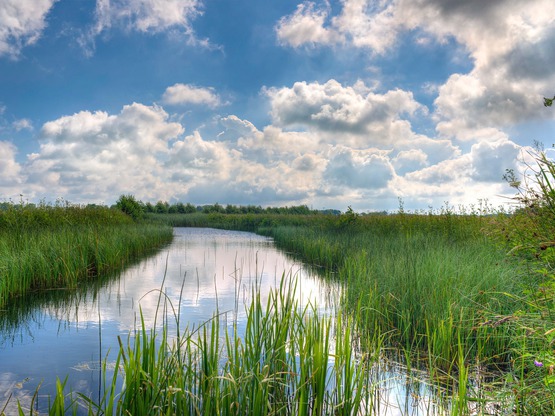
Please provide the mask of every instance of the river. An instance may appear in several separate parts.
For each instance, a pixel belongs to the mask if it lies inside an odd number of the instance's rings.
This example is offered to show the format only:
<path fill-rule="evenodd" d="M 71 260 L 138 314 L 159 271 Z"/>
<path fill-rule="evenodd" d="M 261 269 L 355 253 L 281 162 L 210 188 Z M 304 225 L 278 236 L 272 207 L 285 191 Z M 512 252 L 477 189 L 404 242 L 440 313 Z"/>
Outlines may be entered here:
<path fill-rule="evenodd" d="M 276 248 L 271 239 L 250 233 L 199 228 L 174 228 L 174 241 L 158 253 L 124 270 L 120 275 L 106 281 L 99 287 L 95 285 L 75 291 L 62 291 L 40 295 L 47 299 L 34 301 L 30 299 L 23 312 L 10 314 L 4 318 L 0 327 L 0 411 L 10 397 L 6 413 L 11 415 L 18 399 L 25 408 L 40 385 L 35 407 L 42 412 L 48 407 L 48 395 L 54 395 L 56 378 L 63 380 L 67 377 L 66 391 L 80 392 L 96 399 L 100 393 L 103 375 L 102 362 L 107 359 L 107 371 L 112 371 L 118 348 L 118 335 L 125 339 L 137 326 L 140 310 L 148 327 L 161 325 L 161 313 L 156 313 L 161 299 L 179 310 L 182 319 L 190 328 L 201 324 L 212 318 L 216 312 L 237 321 L 239 329 L 246 318 L 245 307 L 248 303 L 253 284 L 259 288 L 262 299 L 267 296 L 271 287 L 278 287 L 283 275 L 297 278 L 299 303 L 310 301 L 324 308 L 328 307 L 330 285 L 325 284 L 305 267 Z"/>
<path fill-rule="evenodd" d="M 337 306 L 333 303 L 340 298 L 338 285 L 324 281 L 307 267 L 276 248 L 271 239 L 251 233 L 200 228 L 174 228 L 173 242 L 155 254 L 127 268 L 118 275 L 91 282 L 76 290 L 58 290 L 39 293 L 26 299 L 25 303 L 8 311 L 0 311 L 0 415 L 4 406 L 6 415 L 17 414 L 18 400 L 27 415 L 35 394 L 33 409 L 41 413 L 47 411 L 50 397 L 55 395 L 57 378 L 66 382 L 65 391 L 79 392 L 96 401 L 102 396 L 102 379 L 111 380 L 119 347 L 118 338 L 127 339 L 139 325 L 141 312 L 147 328 L 161 327 L 164 315 L 179 315 L 181 324 L 191 328 L 198 327 L 218 314 L 230 323 L 235 322 L 239 331 L 244 327 L 252 288 L 256 287 L 264 305 L 271 288 L 278 288 L 283 277 L 295 279 L 297 286 L 295 294 L 300 307 L 310 302 L 318 313 L 328 314 Z M 437 413 L 434 395 L 426 384 L 407 376 L 406 369 L 399 365 L 380 361 L 372 370 L 371 382 L 375 401 L 373 415 L 427 415 Z"/>

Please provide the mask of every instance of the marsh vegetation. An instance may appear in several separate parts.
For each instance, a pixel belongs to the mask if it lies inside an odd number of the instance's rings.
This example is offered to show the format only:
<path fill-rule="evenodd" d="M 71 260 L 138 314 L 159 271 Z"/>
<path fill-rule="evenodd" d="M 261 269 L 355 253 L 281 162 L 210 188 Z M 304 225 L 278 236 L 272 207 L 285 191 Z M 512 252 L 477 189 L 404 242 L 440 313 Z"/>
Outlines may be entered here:
<path fill-rule="evenodd" d="M 113 379 L 107 379 L 98 400 L 70 393 L 60 380 L 50 411 L 53 415 L 84 408 L 91 414 L 332 414 L 385 414 L 392 409 L 380 401 L 389 382 L 382 377 L 388 366 L 398 367 L 405 376 L 404 390 L 417 404 L 419 414 L 552 414 L 555 410 L 554 302 L 555 218 L 554 164 L 540 152 L 531 183 L 511 182 L 519 192 L 516 209 L 510 213 L 493 210 L 485 205 L 456 210 L 448 206 L 437 211 L 372 215 L 359 215 L 350 209 L 340 215 L 313 212 L 269 211 L 240 213 L 230 209 L 188 212 L 139 213 L 150 222 L 141 224 L 112 213 L 102 221 L 121 231 L 144 227 L 166 231 L 163 225 L 247 230 L 271 237 L 278 247 L 318 270 L 320 275 L 341 287 L 340 306 L 330 315 L 320 315 L 310 303 L 300 308 L 294 301 L 295 286 L 290 279 L 283 279 L 264 303 L 254 288 L 245 311 L 247 322 L 240 332 L 232 319 L 223 326 L 219 312 L 199 327 L 191 328 L 161 290 L 158 304 L 165 324 L 173 320 L 178 333 L 168 333 L 168 326 L 149 328 L 142 315 L 128 339 L 120 338 Z M 50 286 L 67 285 L 65 257 L 49 253 L 50 243 L 34 246 L 42 237 L 39 231 L 28 232 L 28 239 L 8 238 L 11 229 L 27 230 L 27 214 L 14 210 L 1 219 L 5 237 L 0 247 L 16 262 L 30 250 L 52 274 Z M 109 255 L 90 257 L 100 232 L 83 217 L 75 225 L 62 216 L 44 229 L 44 235 L 69 235 L 74 226 L 90 230 L 91 239 L 73 240 L 61 252 L 73 253 L 74 247 L 93 247 L 70 257 L 82 258 L 74 273 L 89 276 L 88 270 L 100 271 Z M 5 294 L 4 301 L 44 286 L 33 279 L 43 270 L 27 268 L 21 276 L 2 280 Z M 398 414 L 412 414 L 410 408 L 400 408 Z M 2 264 L 2 274 L 10 268 Z"/>

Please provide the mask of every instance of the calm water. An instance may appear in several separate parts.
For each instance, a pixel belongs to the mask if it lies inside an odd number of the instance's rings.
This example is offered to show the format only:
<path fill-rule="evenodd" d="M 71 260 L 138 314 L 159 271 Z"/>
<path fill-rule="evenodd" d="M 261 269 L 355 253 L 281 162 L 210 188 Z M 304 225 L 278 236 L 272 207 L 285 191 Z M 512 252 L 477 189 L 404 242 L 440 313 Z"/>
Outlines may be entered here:
<path fill-rule="evenodd" d="M 262 299 L 266 298 L 271 287 L 277 287 L 283 275 L 292 275 L 298 279 L 298 295 L 300 303 L 310 300 L 325 309 L 331 290 L 299 263 L 277 250 L 271 240 L 251 233 L 193 228 L 174 228 L 174 242 L 156 255 L 131 267 L 101 287 L 78 292 L 50 293 L 47 300 L 37 300 L 36 305 L 25 308 L 22 312 L 12 313 L 9 320 L 4 319 L 0 327 L 0 410 L 11 394 L 10 404 L 15 405 L 17 399 L 27 404 L 40 383 L 38 407 L 43 410 L 47 405 L 47 396 L 54 393 L 56 377 L 63 379 L 68 376 L 68 387 L 97 399 L 102 375 L 101 362 L 107 358 L 109 364 L 115 361 L 118 349 L 117 336 L 127 339 L 128 334 L 136 327 L 141 309 L 148 328 L 160 324 L 161 314 L 155 317 L 161 289 L 176 309 L 180 308 L 182 325 L 196 326 L 212 318 L 216 311 L 227 314 L 230 320 L 237 318 L 239 329 L 246 319 L 244 302 L 248 303 L 252 285 L 259 286 Z"/>
<path fill-rule="evenodd" d="M 156 317 L 161 291 L 181 316 L 182 326 L 198 326 L 213 317 L 218 311 L 230 324 L 236 319 L 239 330 L 246 324 L 245 305 L 249 304 L 251 289 L 256 284 L 264 304 L 270 290 L 279 286 L 282 276 L 293 277 L 297 280 L 297 295 L 300 306 L 310 301 L 318 306 L 320 313 L 329 312 L 334 306 L 329 299 L 338 299 L 339 289 L 323 282 L 303 265 L 276 249 L 271 239 L 243 232 L 193 228 L 174 228 L 174 242 L 157 254 L 127 269 L 117 276 L 101 284 L 90 285 L 77 291 L 53 291 L 36 295 L 20 307 L 0 313 L 0 412 L 7 401 L 6 415 L 16 414 L 17 399 L 27 408 L 39 384 L 40 388 L 36 408 L 41 411 L 48 409 L 48 396 L 54 395 L 56 378 L 67 379 L 66 391 L 82 392 L 95 400 L 99 398 L 102 378 L 111 380 L 118 349 L 118 334 L 126 342 L 128 335 L 136 328 L 141 310 L 147 327 L 160 326 L 161 312 Z M 405 371 L 381 361 L 374 369 L 371 383 L 376 387 L 374 401 L 379 404 L 373 413 L 381 415 L 418 415 L 433 414 L 435 398 L 426 385 L 407 378 Z M 101 373 L 103 361 L 107 362 L 106 374 Z"/>

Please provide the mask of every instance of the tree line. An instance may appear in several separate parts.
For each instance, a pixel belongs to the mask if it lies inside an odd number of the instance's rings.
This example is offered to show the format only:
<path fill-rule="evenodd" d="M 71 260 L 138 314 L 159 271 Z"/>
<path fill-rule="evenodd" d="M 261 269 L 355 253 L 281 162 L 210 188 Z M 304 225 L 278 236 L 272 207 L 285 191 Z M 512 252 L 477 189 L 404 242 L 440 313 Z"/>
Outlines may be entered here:
<path fill-rule="evenodd" d="M 321 214 L 340 215 L 341 211 L 333 209 L 319 210 L 310 209 L 307 205 L 285 206 L 281 207 L 268 207 L 264 208 L 259 205 L 236 205 L 228 204 L 224 206 L 218 203 L 202 205 L 194 205 L 190 203 L 178 202 L 171 204 L 166 201 L 159 201 L 154 204 L 150 202 L 145 203 L 137 199 L 132 195 L 121 195 L 114 206 L 135 218 L 149 213 L 162 214 L 190 214 L 197 213 L 210 214 L 214 213 L 225 214 L 273 214 L 296 215 L 306 215 Z"/>

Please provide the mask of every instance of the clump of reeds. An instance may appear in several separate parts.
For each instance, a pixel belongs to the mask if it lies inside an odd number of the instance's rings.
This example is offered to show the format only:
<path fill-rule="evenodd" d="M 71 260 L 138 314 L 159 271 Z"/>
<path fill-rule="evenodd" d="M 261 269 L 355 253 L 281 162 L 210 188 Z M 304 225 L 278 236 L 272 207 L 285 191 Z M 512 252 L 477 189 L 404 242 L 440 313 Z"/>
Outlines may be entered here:
<path fill-rule="evenodd" d="M 346 415 L 371 414 L 376 386 L 368 382 L 369 371 L 379 358 L 381 345 L 376 342 L 371 353 L 362 353 L 357 342 L 357 326 L 352 316 L 331 317 L 319 315 L 316 306 L 310 303 L 301 308 L 294 294 L 296 288 L 289 278 L 283 277 L 281 287 L 272 290 L 266 303 L 262 302 L 257 290 L 253 289 L 251 305 L 246 306 L 247 320 L 244 329 L 235 320 L 225 325 L 224 313 L 215 313 L 214 318 L 197 328 L 180 328 L 181 318 L 168 300 L 161 296 L 164 312 L 164 324 L 161 329 L 147 329 L 141 313 L 140 326 L 126 341 L 120 339 L 120 348 L 115 367 L 120 369 L 124 386 L 117 392 L 118 372 L 105 384 L 103 397 L 98 401 L 59 390 L 53 404 L 70 403 L 72 408 L 85 407 L 90 414 L 133 415 L 179 415 L 192 414 L 247 415 Z M 170 323 L 178 325 L 170 336 Z"/>
<path fill-rule="evenodd" d="M 172 232 L 171 227 L 133 222 L 129 217 L 120 211 L 103 207 L 55 206 L 9 205 L 0 211 L 0 311 L 12 299 L 25 295 L 32 291 L 48 288 L 75 288 L 80 280 L 91 278 L 103 273 L 120 268 L 128 261 L 172 240 Z"/>

